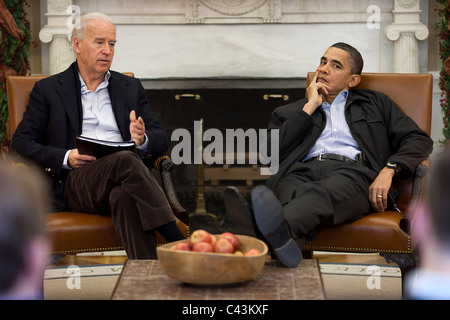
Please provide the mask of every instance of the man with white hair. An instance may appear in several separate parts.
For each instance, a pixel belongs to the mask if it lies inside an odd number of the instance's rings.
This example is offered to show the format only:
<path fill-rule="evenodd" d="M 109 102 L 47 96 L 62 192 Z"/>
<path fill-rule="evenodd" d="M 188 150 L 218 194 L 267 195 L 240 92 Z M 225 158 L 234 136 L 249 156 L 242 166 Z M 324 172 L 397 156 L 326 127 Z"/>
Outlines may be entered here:
<path fill-rule="evenodd" d="M 66 210 L 93 213 L 110 213 L 116 230 L 130 259 L 156 259 L 155 230 L 159 231 L 169 242 L 184 238 L 175 222 L 175 218 L 163 191 L 142 160 L 166 152 L 170 146 L 168 136 L 155 118 L 151 110 L 142 85 L 139 80 L 110 70 L 116 45 L 116 29 L 110 18 L 100 13 L 90 13 L 83 16 L 73 30 L 72 43 L 78 59 L 65 71 L 37 82 L 31 93 L 29 105 L 12 139 L 12 148 L 25 157 L 39 164 L 52 179 L 52 187 L 56 210 Z M 98 159 L 78 152 L 76 138 L 81 135 L 96 139 L 118 142 L 134 140 L 138 152 L 122 151 Z"/>

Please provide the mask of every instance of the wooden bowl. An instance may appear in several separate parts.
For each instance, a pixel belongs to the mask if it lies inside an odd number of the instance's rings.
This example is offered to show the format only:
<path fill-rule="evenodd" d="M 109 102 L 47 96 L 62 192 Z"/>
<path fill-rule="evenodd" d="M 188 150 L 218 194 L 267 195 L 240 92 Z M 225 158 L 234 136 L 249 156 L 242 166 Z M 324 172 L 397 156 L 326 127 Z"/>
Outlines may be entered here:
<path fill-rule="evenodd" d="M 157 247 L 157 251 L 158 259 L 163 270 L 170 278 L 189 284 L 200 285 L 221 285 L 238 283 L 248 281 L 257 277 L 261 271 L 267 258 L 268 248 L 266 244 L 258 239 L 252 237 L 241 235 L 237 235 L 240 243 L 239 250 L 244 253 L 253 248 L 257 249 L 262 253 L 252 256 L 245 256 L 232 254 L 212 253 L 204 253 L 189 251 L 172 250 L 171 247 L 180 242 L 187 242 L 190 240 L 184 240 L 173 242 Z"/>

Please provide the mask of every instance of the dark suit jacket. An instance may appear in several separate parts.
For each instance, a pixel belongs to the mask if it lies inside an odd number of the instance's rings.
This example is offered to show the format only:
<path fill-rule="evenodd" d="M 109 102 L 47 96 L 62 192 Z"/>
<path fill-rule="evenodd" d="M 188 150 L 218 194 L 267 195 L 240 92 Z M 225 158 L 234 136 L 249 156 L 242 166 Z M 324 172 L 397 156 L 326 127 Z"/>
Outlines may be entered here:
<path fill-rule="evenodd" d="M 62 210 L 66 207 L 63 195 L 64 183 L 69 171 L 62 168 L 63 160 L 67 150 L 76 148 L 76 136 L 82 134 L 81 84 L 79 80 L 78 63 L 74 62 L 67 70 L 61 73 L 44 79 L 36 83 L 30 95 L 30 100 L 21 122 L 18 126 L 12 138 L 12 148 L 20 154 L 41 166 L 52 179 L 52 187 L 56 204 L 56 210 Z M 158 155 L 167 151 L 169 147 L 169 138 L 155 118 L 151 110 L 140 80 L 112 71 L 108 88 L 115 117 L 120 131 L 124 141 L 129 141 L 131 137 L 129 130 L 129 115 L 132 110 L 136 110 L 136 117 L 141 116 L 145 123 L 147 136 L 149 140 L 148 154 L 141 154 L 144 158 L 150 155 Z"/>

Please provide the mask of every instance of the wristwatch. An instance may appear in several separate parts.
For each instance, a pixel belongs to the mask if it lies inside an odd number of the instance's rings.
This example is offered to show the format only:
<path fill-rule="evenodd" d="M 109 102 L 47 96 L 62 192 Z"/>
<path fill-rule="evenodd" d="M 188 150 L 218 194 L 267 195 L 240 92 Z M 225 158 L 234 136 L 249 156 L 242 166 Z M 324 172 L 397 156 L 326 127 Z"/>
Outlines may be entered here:
<path fill-rule="evenodd" d="M 386 166 L 389 168 L 394 170 L 395 174 L 399 173 L 398 172 L 398 167 L 396 163 L 392 162 L 387 162 Z"/>

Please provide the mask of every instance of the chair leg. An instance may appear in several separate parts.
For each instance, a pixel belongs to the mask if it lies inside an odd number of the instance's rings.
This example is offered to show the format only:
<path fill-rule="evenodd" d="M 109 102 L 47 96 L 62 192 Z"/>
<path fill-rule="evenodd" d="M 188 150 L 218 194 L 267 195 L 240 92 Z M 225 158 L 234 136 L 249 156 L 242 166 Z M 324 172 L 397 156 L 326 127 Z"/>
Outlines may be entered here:
<path fill-rule="evenodd" d="M 382 255 L 388 263 L 395 262 L 399 267 L 401 272 L 402 280 L 402 296 L 404 299 L 406 294 L 405 289 L 406 282 L 405 281 L 407 274 L 414 271 L 417 264 L 418 258 L 417 252 L 413 250 L 413 252 L 408 254 L 396 253 L 380 253 L 381 257 Z"/>
<path fill-rule="evenodd" d="M 61 259 L 65 257 L 65 255 L 63 254 L 52 254 L 50 258 L 50 264 L 55 265 L 57 265 Z"/>
<path fill-rule="evenodd" d="M 303 259 L 312 259 L 313 257 L 313 251 L 311 250 L 302 250 L 302 253 Z"/>

